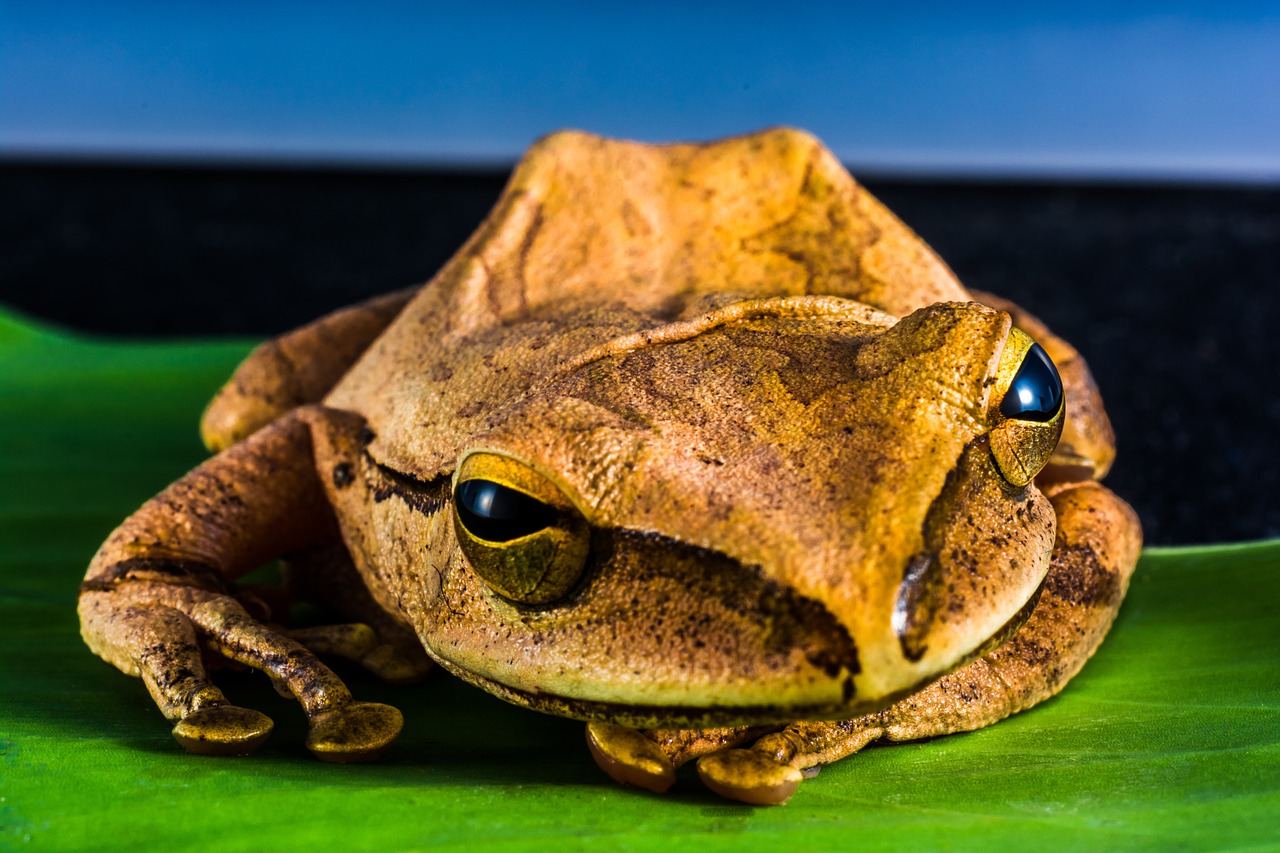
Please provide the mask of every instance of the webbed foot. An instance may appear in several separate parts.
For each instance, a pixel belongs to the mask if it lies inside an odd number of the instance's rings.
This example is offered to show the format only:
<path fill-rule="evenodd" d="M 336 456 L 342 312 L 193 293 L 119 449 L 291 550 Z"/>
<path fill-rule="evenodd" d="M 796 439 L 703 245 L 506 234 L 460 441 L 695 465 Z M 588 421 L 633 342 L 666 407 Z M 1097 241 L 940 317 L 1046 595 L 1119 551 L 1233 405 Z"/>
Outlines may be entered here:
<path fill-rule="evenodd" d="M 676 767 L 663 749 L 642 731 L 612 724 L 592 723 L 587 726 L 586 735 L 589 749 L 597 764 L 610 776 L 620 783 L 663 794 L 675 783 Z"/>
<path fill-rule="evenodd" d="M 796 791 L 804 777 L 802 771 L 754 749 L 729 749 L 704 756 L 697 761 L 697 768 L 701 779 L 708 788 L 724 797 L 755 805 L 780 805 L 786 803 Z"/>
<path fill-rule="evenodd" d="M 306 746 L 317 757 L 330 763 L 354 763 L 376 761 L 399 734 L 403 725 L 402 714 L 395 708 L 381 703 L 352 702 L 337 708 L 318 714 L 310 719 Z"/>

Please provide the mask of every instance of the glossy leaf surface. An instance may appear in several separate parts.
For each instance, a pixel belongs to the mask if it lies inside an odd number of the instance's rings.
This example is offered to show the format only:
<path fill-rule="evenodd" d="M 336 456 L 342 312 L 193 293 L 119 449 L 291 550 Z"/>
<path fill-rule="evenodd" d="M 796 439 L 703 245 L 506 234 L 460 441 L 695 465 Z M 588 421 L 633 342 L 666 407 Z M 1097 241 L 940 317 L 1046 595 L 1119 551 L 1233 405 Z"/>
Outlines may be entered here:
<path fill-rule="evenodd" d="M 380 765 L 324 765 L 305 753 L 301 713 L 255 674 L 228 674 L 221 680 L 234 701 L 270 713 L 278 729 L 252 759 L 209 759 L 183 754 L 141 685 L 93 658 L 78 638 L 74 593 L 94 548 L 130 510 L 202 458 L 195 427 L 202 404 L 250 346 L 248 342 L 140 344 L 94 342 L 53 334 L 0 315 L 0 811 L 0 847 L 18 849 L 498 849 L 863 849 L 1220 849 L 1276 844 L 1280 829 L 1280 543 L 1147 551 L 1113 634 L 1081 676 L 1056 700 L 986 730 L 920 744 L 872 748 L 808 781 L 786 807 L 760 810 L 719 800 L 686 775 L 665 798 L 619 788 L 597 770 L 587 754 L 581 724 L 516 709 L 441 674 L 416 689 L 391 688 L 344 668 L 358 696 L 398 705 L 407 717 L 403 738 Z"/>

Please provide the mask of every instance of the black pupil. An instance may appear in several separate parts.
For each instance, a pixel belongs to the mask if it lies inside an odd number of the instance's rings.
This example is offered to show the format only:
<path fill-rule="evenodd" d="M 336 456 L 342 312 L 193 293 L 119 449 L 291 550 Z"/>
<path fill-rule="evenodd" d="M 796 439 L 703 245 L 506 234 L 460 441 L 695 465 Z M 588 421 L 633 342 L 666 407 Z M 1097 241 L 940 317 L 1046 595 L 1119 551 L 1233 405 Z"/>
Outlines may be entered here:
<path fill-rule="evenodd" d="M 1047 422 L 1056 416 L 1062 404 L 1063 392 L 1061 381 L 1056 367 L 1040 345 L 1034 343 L 1027 352 L 1021 365 L 1001 403 L 1000 411 L 1005 417 L 1038 422 Z"/>
<path fill-rule="evenodd" d="M 553 508 L 525 494 L 492 481 L 480 479 L 472 479 L 460 483 L 456 490 L 456 503 L 459 519 L 470 533 L 480 539 L 495 542 L 504 542 L 523 537 L 548 527 L 555 520 L 556 512 Z"/>

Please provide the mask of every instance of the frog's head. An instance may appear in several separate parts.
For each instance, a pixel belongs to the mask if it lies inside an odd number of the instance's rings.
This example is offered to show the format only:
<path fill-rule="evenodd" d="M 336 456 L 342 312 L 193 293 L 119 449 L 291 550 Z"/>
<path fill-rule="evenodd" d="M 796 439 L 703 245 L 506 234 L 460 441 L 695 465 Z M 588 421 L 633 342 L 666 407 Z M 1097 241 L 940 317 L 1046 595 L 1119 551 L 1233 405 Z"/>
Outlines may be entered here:
<path fill-rule="evenodd" d="M 858 303 L 827 296 L 742 301 L 585 349 L 510 405 L 487 414 L 458 456 L 433 535 L 418 630 L 432 653 L 453 671 L 513 701 L 567 715 L 664 726 L 849 716 L 883 706 L 1000 642 L 1027 617 L 1047 570 L 1055 529 L 1054 512 L 1031 480 L 1050 457 L 1064 423 L 1062 389 L 1051 361 L 1005 314 L 971 303 L 936 303 L 899 320 Z"/>

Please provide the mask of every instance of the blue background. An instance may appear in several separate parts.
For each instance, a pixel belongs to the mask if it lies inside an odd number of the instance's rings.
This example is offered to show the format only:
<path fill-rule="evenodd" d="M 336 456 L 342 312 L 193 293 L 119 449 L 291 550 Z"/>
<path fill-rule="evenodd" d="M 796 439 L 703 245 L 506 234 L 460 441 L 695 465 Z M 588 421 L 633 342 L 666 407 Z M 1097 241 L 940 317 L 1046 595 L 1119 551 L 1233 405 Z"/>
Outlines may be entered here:
<path fill-rule="evenodd" d="M 0 6 L 0 156 L 63 156 L 404 165 L 506 165 L 543 132 L 566 126 L 649 140 L 709 138 L 785 122 L 817 133 L 854 169 L 895 173 L 1163 177 L 1280 182 L 1280 3 L 988 4 L 964 11 L 940 2 L 909 5 L 702 3 L 651 2 L 632 8 L 585 4 L 258 3 L 61 3 L 1 1 Z"/>

